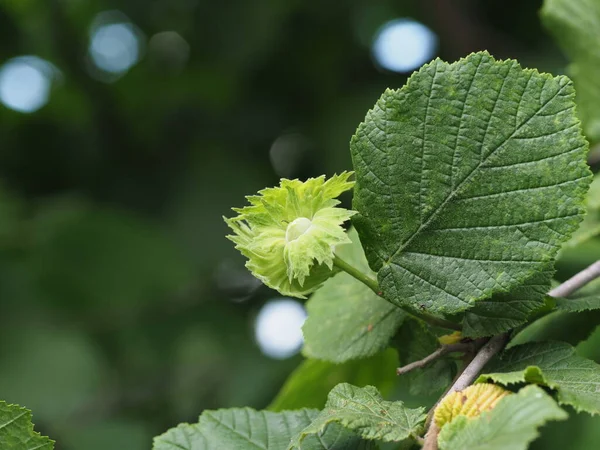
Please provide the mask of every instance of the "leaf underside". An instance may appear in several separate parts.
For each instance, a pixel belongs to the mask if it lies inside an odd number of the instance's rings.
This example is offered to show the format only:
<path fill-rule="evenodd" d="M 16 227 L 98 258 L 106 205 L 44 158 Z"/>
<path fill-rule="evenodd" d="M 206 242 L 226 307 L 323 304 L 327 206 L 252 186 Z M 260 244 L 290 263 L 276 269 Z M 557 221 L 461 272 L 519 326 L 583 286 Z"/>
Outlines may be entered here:
<path fill-rule="evenodd" d="M 521 68 L 515 60 L 496 61 L 488 53 L 474 53 L 451 65 L 438 59 L 416 71 L 402 89 L 386 91 L 359 127 L 351 142 L 351 151 L 357 180 L 353 206 L 359 213 L 352 219 L 360 234 L 371 267 L 376 270 L 384 297 L 393 303 L 435 313 L 459 313 L 496 293 L 510 291 L 537 273 L 546 270 L 560 247 L 576 229 L 584 213 L 583 200 L 590 181 L 590 173 L 586 163 L 587 145 L 574 112 L 574 88 L 567 77 L 556 77 Z"/>
<path fill-rule="evenodd" d="M 422 429 L 422 424 L 425 420 L 425 408 L 408 409 L 400 402 L 384 401 L 378 391 L 372 386 L 361 388 L 345 383 L 338 385 L 331 391 L 324 409 L 311 424 L 293 439 L 294 446 L 289 448 L 298 448 L 306 437 L 320 432 L 332 423 L 338 423 L 351 430 L 366 439 L 375 439 L 387 442 L 398 442 L 417 435 Z"/>
<path fill-rule="evenodd" d="M 476 418 L 470 419 L 464 416 L 459 417 L 443 427 L 440 433 L 438 442 L 441 450 L 525 450 L 530 442 L 539 436 L 538 428 L 550 420 L 565 420 L 567 416 L 566 412 L 561 409 L 550 396 L 537 386 L 529 386 L 522 389 L 516 394 L 505 397 L 490 411 L 484 412 Z"/>
<path fill-rule="evenodd" d="M 223 449 L 266 450 L 282 450 L 287 448 L 292 437 L 306 427 L 318 414 L 317 410 L 307 409 L 276 413 L 265 411 L 258 411 L 248 408 L 234 408 L 214 411 L 205 411 L 197 424 L 182 424 L 155 438 L 153 450 L 219 450 Z M 335 425 L 326 429 L 322 433 L 308 436 L 299 450 L 368 450 L 372 445 L 339 426 Z"/>
<path fill-rule="evenodd" d="M 600 366 L 594 362 L 576 355 L 574 348 L 567 343 L 557 342 L 541 342 L 521 345 L 510 349 L 505 352 L 489 366 L 485 367 L 486 373 L 478 378 L 477 382 L 494 381 L 501 384 L 523 383 L 523 382 L 540 384 L 551 388 L 557 392 L 557 398 L 560 404 L 570 405 L 576 410 L 596 414 L 600 413 Z"/>

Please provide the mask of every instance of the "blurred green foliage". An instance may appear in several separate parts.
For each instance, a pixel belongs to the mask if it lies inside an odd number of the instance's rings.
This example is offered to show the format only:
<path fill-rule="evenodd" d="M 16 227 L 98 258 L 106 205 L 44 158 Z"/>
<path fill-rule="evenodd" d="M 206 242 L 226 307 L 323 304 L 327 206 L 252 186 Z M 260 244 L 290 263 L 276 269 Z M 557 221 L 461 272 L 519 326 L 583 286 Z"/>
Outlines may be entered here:
<path fill-rule="evenodd" d="M 54 438 L 60 450 L 148 449 L 153 436 L 182 421 L 195 422 L 203 409 L 236 406 L 267 407 L 301 357 L 276 362 L 261 354 L 253 339 L 253 316 L 274 293 L 252 282 L 228 240 L 221 216 L 243 203 L 243 196 L 276 183 L 281 171 L 275 170 L 268 151 L 279 137 L 289 137 L 294 164 L 285 166 L 285 176 L 302 178 L 351 168 L 347 142 L 365 113 L 386 87 L 401 87 L 407 77 L 378 70 L 370 55 L 371 37 L 386 20 L 410 16 L 428 25 L 440 38 L 439 56 L 449 61 L 484 48 L 497 57 L 516 57 L 524 65 L 555 73 L 564 72 L 565 59 L 538 22 L 540 2 L 459 0 L 367 1 L 229 0 L 221 3 L 202 0 L 86 0 L 0 0 L 0 63 L 20 55 L 36 55 L 52 63 L 62 74 L 52 86 L 49 103 L 34 114 L 22 114 L 0 106 L 0 317 L 0 398 L 32 408 L 37 430 Z M 87 53 L 90 26 L 98 13 L 117 9 L 127 16 L 147 39 L 162 31 L 176 31 L 189 45 L 189 58 L 182 65 L 170 52 L 148 46 L 140 62 L 121 78 L 109 83 L 93 78 Z M 570 421 L 551 426 L 535 448 L 579 432 L 582 449 L 600 445 L 598 419 L 575 414 Z M 600 254 L 600 241 L 566 251 L 558 265 L 560 279 L 579 270 Z M 600 333 L 579 346 L 583 355 L 599 359 Z"/>

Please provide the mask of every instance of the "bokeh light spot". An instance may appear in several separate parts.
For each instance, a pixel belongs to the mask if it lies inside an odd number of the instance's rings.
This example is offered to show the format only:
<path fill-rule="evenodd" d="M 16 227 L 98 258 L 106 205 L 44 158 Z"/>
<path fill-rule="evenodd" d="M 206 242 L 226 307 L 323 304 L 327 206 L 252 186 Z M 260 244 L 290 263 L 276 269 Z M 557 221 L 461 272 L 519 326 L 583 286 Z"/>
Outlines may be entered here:
<path fill-rule="evenodd" d="M 151 37 L 148 46 L 149 56 L 156 67 L 165 71 L 178 72 L 184 68 L 188 61 L 190 54 L 190 47 L 186 40 L 181 35 L 174 31 L 164 31 L 156 34 Z"/>
<path fill-rule="evenodd" d="M 0 101 L 7 107 L 16 111 L 24 113 L 31 113 L 36 111 L 42 107 L 48 102 L 55 69 L 50 63 L 40 58 L 33 56 L 22 56 L 7 61 L 0 69 Z"/>
<path fill-rule="evenodd" d="M 396 72 L 409 72 L 416 69 L 433 58 L 437 49 L 437 36 L 426 26 L 411 19 L 397 19 L 385 23 L 378 31 L 373 44 L 373 55 L 378 65 L 385 69 Z"/>
<path fill-rule="evenodd" d="M 125 16 L 117 12 L 100 13 L 92 25 L 90 33 L 90 37 L 89 54 L 95 66 L 101 70 L 111 74 L 120 75 L 126 72 L 139 61 L 141 52 L 140 49 L 141 44 L 140 39 L 141 36 L 133 24 L 129 22 Z"/>
<path fill-rule="evenodd" d="M 259 346 L 264 354 L 272 358 L 279 359 L 284 359 L 294 355 L 300 350 L 303 342 L 302 327 L 307 315 L 305 310 L 301 303 L 291 299 L 279 298 L 266 303 L 260 311 L 256 319 L 255 328 L 255 335 Z"/>

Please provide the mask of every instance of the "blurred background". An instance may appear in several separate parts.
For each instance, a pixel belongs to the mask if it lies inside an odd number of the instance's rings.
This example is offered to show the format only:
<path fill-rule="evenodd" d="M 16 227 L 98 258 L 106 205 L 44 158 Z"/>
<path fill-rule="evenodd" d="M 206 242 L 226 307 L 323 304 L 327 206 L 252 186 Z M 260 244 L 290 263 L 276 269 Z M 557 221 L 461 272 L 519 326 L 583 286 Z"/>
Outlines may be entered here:
<path fill-rule="evenodd" d="M 59 450 L 150 449 L 151 438 L 182 421 L 195 422 L 202 410 L 246 405 L 261 409 L 270 403 L 291 371 L 300 363 L 301 327 L 305 314 L 302 304 L 262 287 L 244 268 L 244 262 L 225 238 L 227 231 L 221 217 L 244 202 L 243 196 L 277 183 L 279 178 L 304 178 L 351 169 L 348 141 L 360 121 L 386 87 L 400 88 L 413 70 L 437 56 L 450 61 L 485 48 L 498 58 L 515 57 L 524 65 L 557 74 L 565 72 L 566 60 L 537 19 L 541 1 L 501 0 L 348 0 L 301 1 L 297 0 L 0 0 L 0 347 L 0 398 L 32 408 L 37 429 L 55 439 Z M 567 423 L 553 426 L 538 448 L 570 437 L 570 448 L 595 448 L 590 442 L 600 443 L 600 420 L 577 415 Z M 591 262 L 600 252 L 599 242 L 563 253 L 557 277 L 563 279 Z M 594 336 L 580 351 L 600 361 L 600 336 Z M 572 444 L 575 430 L 581 437 L 581 444 Z"/>

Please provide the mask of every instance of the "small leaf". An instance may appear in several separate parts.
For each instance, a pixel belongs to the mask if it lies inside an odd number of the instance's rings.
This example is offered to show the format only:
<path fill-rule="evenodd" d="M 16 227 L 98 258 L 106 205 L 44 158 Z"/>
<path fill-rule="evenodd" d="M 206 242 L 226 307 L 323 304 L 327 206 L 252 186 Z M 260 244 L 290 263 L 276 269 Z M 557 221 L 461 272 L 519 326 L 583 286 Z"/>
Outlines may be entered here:
<path fill-rule="evenodd" d="M 395 402 L 385 401 L 374 387 L 370 386 L 360 388 L 344 383 L 337 386 L 331 391 L 325 409 L 316 417 L 314 421 L 293 439 L 293 445 L 289 448 L 299 448 L 303 441 L 308 435 L 321 433 L 330 423 L 338 423 L 347 428 L 354 431 L 363 438 L 371 440 L 377 439 L 387 442 L 397 442 L 418 435 L 422 428 L 426 415 L 424 414 L 425 408 L 410 409 L 405 407 L 402 402 Z"/>
<path fill-rule="evenodd" d="M 350 143 L 356 178 L 353 207 L 359 212 L 352 220 L 360 234 L 371 267 L 376 270 L 384 298 L 399 305 L 441 314 L 461 312 L 496 293 L 510 291 L 552 263 L 560 247 L 577 228 L 584 214 L 583 200 L 591 179 L 586 160 L 588 147 L 575 114 L 574 89 L 568 77 L 557 77 L 522 68 L 515 60 L 496 61 L 486 52 L 481 51 L 450 65 L 438 59 L 413 74 L 402 89 L 386 91 L 358 128 Z"/>
<path fill-rule="evenodd" d="M 571 405 L 576 410 L 596 414 L 600 413 L 600 392 L 597 388 L 600 383 L 600 366 L 594 362 L 576 355 L 574 348 L 568 344 L 560 342 L 527 343 L 506 351 L 486 369 L 486 373 L 478 378 L 477 382 L 494 381 L 504 385 L 526 382 L 547 386 L 557 391 L 557 398 L 560 404 Z"/>
<path fill-rule="evenodd" d="M 54 447 L 54 441 L 34 431 L 31 412 L 27 409 L 13 404 L 9 404 L 0 400 L 0 448 L 10 450 L 52 450 Z"/>
<path fill-rule="evenodd" d="M 318 411 L 308 409 L 276 413 L 265 411 L 258 411 L 248 408 L 235 408 L 213 411 L 205 411 L 197 424 L 181 424 L 154 439 L 153 450 L 210 450 L 214 449 L 275 450 L 285 449 L 289 444 L 291 437 L 306 427 L 318 415 Z M 299 450 L 360 450 L 372 448 L 370 445 L 343 428 L 334 426 L 329 427 L 317 436 L 309 436 Z"/>
<path fill-rule="evenodd" d="M 305 341 L 303 353 L 306 357 L 339 363 L 352 359 L 368 357 L 387 347 L 406 315 L 401 309 L 379 297 L 369 288 L 346 273 L 339 273 L 325 283 L 307 302 L 308 317 L 303 327 Z M 356 231 L 352 229 L 348 233 L 353 245 L 343 245 L 336 248 L 336 254 L 360 270 L 368 274 L 373 274 L 369 268 Z"/>
<path fill-rule="evenodd" d="M 298 368 L 290 375 L 272 403 L 268 406 L 268 410 L 277 411 L 299 409 L 304 407 L 322 409 L 326 403 L 328 394 L 337 384 L 344 382 L 359 386 L 372 385 L 385 395 L 391 391 L 397 379 L 395 371 L 398 366 L 398 355 L 392 348 L 366 359 L 348 361 L 342 364 L 334 364 L 329 362 L 309 359 L 302 362 Z"/>
<path fill-rule="evenodd" d="M 596 50 L 600 39 L 600 3 L 596 0 L 545 0 L 541 13 L 542 21 L 555 37 L 558 43 L 573 63 L 569 67 L 569 73 L 573 78 L 577 92 L 578 111 L 582 119 L 586 135 L 593 141 L 600 139 L 600 110 L 598 106 L 600 102 L 600 53 Z"/>
<path fill-rule="evenodd" d="M 564 420 L 569 416 L 554 401 L 550 396 L 537 386 L 527 386 L 514 395 L 509 395 L 500 400 L 494 409 L 483 413 L 476 418 L 469 419 L 464 416 L 459 417 L 447 425 L 441 430 L 438 441 L 441 450 L 526 450 L 529 443 L 539 436 L 538 428 L 547 422 L 553 420 Z"/>
<path fill-rule="evenodd" d="M 495 294 L 489 299 L 478 301 L 475 306 L 466 312 L 463 322 L 463 334 L 469 337 L 476 338 L 495 335 L 505 332 L 525 323 L 531 315 L 545 307 L 545 297 L 550 288 L 551 279 L 554 271 L 550 268 L 535 274 L 521 285 L 514 288 L 511 292 Z"/>

